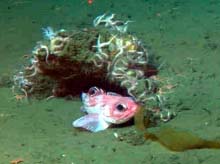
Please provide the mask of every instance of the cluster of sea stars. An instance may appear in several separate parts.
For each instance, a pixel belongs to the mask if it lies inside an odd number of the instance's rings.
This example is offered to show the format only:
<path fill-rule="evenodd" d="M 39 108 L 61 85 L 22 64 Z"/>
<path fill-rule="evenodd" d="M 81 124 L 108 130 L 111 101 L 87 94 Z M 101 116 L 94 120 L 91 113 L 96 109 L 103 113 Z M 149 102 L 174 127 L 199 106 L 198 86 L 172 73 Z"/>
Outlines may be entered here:
<path fill-rule="evenodd" d="M 56 36 L 58 32 L 56 32 L 50 27 L 46 27 L 48 28 L 43 28 L 43 34 L 46 40 L 49 40 L 50 44 L 51 43 L 48 47 L 47 45 L 40 42 L 37 45 L 32 52 L 33 57 L 30 57 L 28 66 L 25 67 L 24 70 L 18 72 L 13 78 L 14 84 L 12 88 L 14 93 L 15 92 L 17 92 L 14 90 L 19 90 L 23 92 L 26 97 L 33 91 L 33 83 L 32 81 L 35 76 L 42 72 L 41 68 L 40 70 L 39 62 L 40 64 L 39 58 L 44 58 L 46 64 L 50 65 L 49 59 L 50 55 L 59 55 L 60 52 L 61 54 L 61 48 L 64 44 L 68 39 L 69 38 L 64 38 L 58 37 Z M 64 30 L 63 29 L 59 31 L 59 32 Z"/>

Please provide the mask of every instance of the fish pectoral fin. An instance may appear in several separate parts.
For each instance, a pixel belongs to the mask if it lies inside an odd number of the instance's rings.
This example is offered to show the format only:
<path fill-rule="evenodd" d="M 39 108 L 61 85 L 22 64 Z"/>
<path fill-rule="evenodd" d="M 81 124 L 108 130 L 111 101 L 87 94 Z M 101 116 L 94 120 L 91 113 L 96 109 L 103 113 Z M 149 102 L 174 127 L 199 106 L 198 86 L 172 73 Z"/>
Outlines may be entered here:
<path fill-rule="evenodd" d="M 88 114 L 74 121 L 73 122 L 72 124 L 74 127 L 81 128 L 85 129 L 92 132 L 96 132 L 101 131 L 107 129 L 110 125 L 111 124 L 107 122 L 103 120 L 103 119 L 100 115 L 96 113 L 91 113 L 93 114 Z"/>

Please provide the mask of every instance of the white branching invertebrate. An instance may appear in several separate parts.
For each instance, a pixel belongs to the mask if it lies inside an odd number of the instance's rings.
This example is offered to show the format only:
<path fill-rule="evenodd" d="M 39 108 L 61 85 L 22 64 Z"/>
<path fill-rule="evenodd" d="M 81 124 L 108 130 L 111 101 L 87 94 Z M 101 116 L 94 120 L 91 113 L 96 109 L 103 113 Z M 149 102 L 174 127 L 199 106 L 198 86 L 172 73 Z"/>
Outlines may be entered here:
<path fill-rule="evenodd" d="M 16 92 L 14 91 L 16 87 L 17 88 L 24 93 L 27 98 L 28 92 L 29 91 L 33 90 L 32 89 L 32 82 L 31 82 L 24 76 L 24 72 L 20 71 L 18 74 L 13 76 L 13 80 L 14 84 L 12 87 L 13 92 Z"/>
<path fill-rule="evenodd" d="M 32 65 L 28 67 L 24 68 L 27 70 L 34 70 L 34 72 L 32 74 L 28 75 L 25 76 L 28 77 L 32 77 L 36 75 L 37 75 L 37 73 L 41 72 L 38 66 L 38 62 L 39 62 L 36 56 L 33 56 L 35 57 L 31 59 L 31 63 Z"/>
<path fill-rule="evenodd" d="M 56 32 L 54 31 L 52 27 L 48 26 L 49 27 L 43 28 L 42 27 L 43 35 L 45 38 L 46 39 L 50 40 L 54 38 L 56 36 Z"/>
<path fill-rule="evenodd" d="M 104 14 L 102 15 L 101 15 L 95 18 L 93 22 L 94 27 L 98 27 L 96 26 L 104 24 L 105 27 L 110 27 L 112 29 L 120 32 L 123 33 L 127 32 L 128 23 L 133 22 L 131 21 L 127 21 L 125 22 L 117 20 L 114 20 L 115 14 L 112 14 L 108 15 Z"/>
<path fill-rule="evenodd" d="M 52 40 L 51 38 L 50 45 L 50 53 L 57 56 L 62 56 L 65 52 L 65 47 L 67 44 L 70 38 L 69 37 L 65 37 L 58 36 L 54 37 Z"/>

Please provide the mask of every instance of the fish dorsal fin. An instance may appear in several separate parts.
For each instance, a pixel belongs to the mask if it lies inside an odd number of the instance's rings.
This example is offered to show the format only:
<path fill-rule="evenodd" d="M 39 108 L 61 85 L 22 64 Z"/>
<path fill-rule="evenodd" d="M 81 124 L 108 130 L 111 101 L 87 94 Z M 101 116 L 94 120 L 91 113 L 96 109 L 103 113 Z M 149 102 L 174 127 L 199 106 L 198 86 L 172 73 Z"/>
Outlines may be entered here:
<path fill-rule="evenodd" d="M 113 96 L 123 96 L 119 94 L 114 92 L 108 92 L 105 94 Z"/>
<path fill-rule="evenodd" d="M 119 94 L 114 92 L 106 92 L 107 95 L 115 96 L 119 96 L 121 97 L 123 96 Z M 132 97 L 128 96 L 130 97 L 126 96 L 125 97 L 129 98 L 133 101 L 136 101 L 134 97 Z"/>
<path fill-rule="evenodd" d="M 94 113 L 90 113 L 92 114 L 88 114 L 76 120 L 72 123 L 73 126 L 78 128 L 82 128 L 92 132 L 96 132 L 101 131 L 107 129 L 110 125 L 110 123 L 108 123 L 102 118 L 100 114 Z"/>

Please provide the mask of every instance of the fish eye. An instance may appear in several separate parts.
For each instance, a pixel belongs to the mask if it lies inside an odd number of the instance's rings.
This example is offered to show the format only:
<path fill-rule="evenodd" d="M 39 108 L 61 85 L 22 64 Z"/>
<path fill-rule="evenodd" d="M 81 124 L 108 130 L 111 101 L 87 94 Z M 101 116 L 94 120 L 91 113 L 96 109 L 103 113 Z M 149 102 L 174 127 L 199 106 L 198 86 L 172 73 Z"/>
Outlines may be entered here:
<path fill-rule="evenodd" d="M 118 111 L 123 111 L 127 109 L 127 106 L 123 104 L 118 104 L 117 103 L 116 108 Z"/>
<path fill-rule="evenodd" d="M 92 87 L 88 90 L 88 94 L 91 96 L 95 96 L 98 92 L 99 94 L 99 89 L 96 87 Z"/>

